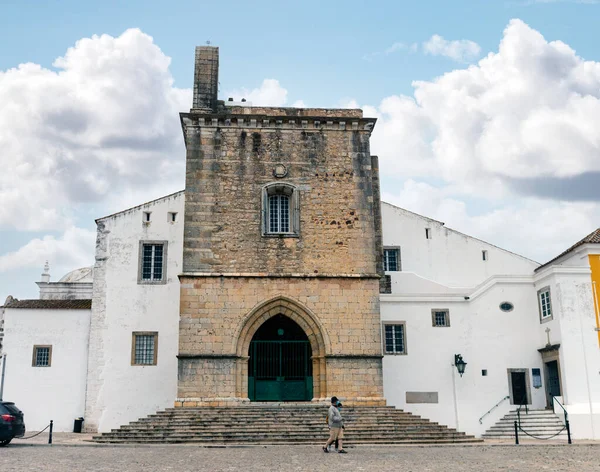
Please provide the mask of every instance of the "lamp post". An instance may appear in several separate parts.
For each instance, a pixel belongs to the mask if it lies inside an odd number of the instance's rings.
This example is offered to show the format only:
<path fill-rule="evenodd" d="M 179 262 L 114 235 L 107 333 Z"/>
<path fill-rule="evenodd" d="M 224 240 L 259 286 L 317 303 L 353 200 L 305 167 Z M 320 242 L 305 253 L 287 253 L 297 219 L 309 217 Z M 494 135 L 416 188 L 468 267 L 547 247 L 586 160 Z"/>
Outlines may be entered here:
<path fill-rule="evenodd" d="M 461 354 L 455 354 L 455 360 L 454 364 L 457 369 L 458 372 L 461 377 L 464 374 L 467 363 L 464 361 Z"/>

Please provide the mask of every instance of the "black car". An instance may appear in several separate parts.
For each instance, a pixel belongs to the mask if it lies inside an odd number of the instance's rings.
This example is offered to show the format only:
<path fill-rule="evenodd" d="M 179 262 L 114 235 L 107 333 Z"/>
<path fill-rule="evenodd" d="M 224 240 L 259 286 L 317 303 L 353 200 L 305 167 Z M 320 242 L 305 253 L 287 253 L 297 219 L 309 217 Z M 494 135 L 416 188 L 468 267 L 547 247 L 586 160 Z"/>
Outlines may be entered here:
<path fill-rule="evenodd" d="M 0 447 L 8 445 L 14 437 L 24 437 L 25 431 L 24 414 L 11 402 L 6 402 L 2 401 L 0 404 Z"/>

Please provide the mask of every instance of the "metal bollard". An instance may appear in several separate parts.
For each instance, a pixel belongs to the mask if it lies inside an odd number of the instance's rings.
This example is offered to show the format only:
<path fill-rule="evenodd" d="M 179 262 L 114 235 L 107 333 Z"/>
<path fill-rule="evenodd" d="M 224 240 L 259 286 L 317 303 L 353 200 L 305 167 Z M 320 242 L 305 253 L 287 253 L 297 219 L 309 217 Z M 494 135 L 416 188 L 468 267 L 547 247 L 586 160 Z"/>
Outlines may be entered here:
<path fill-rule="evenodd" d="M 515 444 L 518 445 L 519 445 L 518 430 L 518 428 L 517 421 L 514 421 L 515 437 Z"/>
<path fill-rule="evenodd" d="M 49 435 L 48 444 L 52 444 L 53 425 L 53 420 L 50 421 L 49 431 Z"/>
<path fill-rule="evenodd" d="M 572 444 L 572 442 L 570 428 L 569 419 L 565 420 L 565 424 L 567 432 L 568 438 L 568 444 Z"/>

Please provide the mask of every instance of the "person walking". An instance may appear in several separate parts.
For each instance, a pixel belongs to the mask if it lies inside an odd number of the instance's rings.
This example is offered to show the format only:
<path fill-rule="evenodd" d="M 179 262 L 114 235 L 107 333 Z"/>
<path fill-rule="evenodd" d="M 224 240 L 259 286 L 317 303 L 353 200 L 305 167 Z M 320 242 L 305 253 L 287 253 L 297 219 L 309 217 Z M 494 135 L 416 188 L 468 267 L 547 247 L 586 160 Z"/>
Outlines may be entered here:
<path fill-rule="evenodd" d="M 330 430 L 330 435 L 322 451 L 329 454 L 329 446 L 338 440 L 339 444 L 339 448 L 338 453 L 347 453 L 343 448 L 342 440 L 343 438 L 343 419 L 339 410 L 337 407 L 338 401 L 337 397 L 333 396 L 331 399 L 331 405 L 328 410 L 327 419 Z"/>

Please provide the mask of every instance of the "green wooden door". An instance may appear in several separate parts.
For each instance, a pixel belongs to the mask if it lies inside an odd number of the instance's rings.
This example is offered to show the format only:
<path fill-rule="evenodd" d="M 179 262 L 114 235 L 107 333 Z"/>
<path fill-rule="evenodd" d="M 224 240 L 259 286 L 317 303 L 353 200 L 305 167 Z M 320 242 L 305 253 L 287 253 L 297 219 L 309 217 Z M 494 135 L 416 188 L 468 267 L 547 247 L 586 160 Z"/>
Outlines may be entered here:
<path fill-rule="evenodd" d="M 310 401 L 313 395 L 311 349 L 309 341 L 292 341 L 288 340 L 276 341 L 257 341 L 251 341 L 249 364 L 249 398 L 253 401 Z"/>

